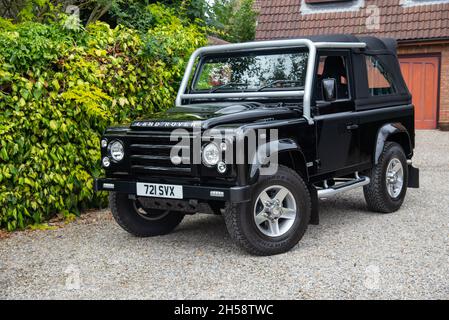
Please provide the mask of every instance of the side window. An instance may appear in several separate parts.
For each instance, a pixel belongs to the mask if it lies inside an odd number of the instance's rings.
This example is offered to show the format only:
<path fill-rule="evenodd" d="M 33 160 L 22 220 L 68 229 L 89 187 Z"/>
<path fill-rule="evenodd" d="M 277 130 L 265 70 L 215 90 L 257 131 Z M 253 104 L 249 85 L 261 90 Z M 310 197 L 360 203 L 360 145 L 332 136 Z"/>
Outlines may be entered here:
<path fill-rule="evenodd" d="M 323 78 L 324 79 L 332 78 L 336 80 L 337 84 L 337 100 L 342 100 L 349 99 L 349 91 L 347 69 L 347 61 L 345 56 L 329 56 L 323 55 L 320 56 L 316 79 L 317 79 L 316 101 L 323 101 L 322 82 Z"/>
<path fill-rule="evenodd" d="M 371 96 L 377 96 L 388 95 L 396 93 L 396 90 L 393 83 L 391 75 L 387 72 L 378 59 L 372 56 L 366 56 L 366 62 L 368 79 L 368 83 L 369 91 Z"/>

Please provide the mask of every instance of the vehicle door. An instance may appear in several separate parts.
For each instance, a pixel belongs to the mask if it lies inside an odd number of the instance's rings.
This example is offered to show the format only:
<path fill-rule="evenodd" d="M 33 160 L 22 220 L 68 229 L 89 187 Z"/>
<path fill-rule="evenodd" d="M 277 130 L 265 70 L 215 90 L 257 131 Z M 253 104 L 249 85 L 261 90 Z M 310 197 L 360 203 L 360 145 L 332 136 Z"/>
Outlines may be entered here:
<path fill-rule="evenodd" d="M 351 89 L 352 77 L 352 72 L 350 72 L 350 56 L 349 51 L 341 51 L 339 52 L 320 52 L 318 56 L 318 61 L 315 80 L 314 93 L 315 106 L 314 109 L 314 119 L 316 127 L 316 140 L 318 164 L 317 174 L 321 174 L 350 168 L 357 165 L 360 161 L 359 134 L 359 122 L 353 101 L 353 90 Z M 334 96 L 329 96 L 329 87 L 335 86 L 334 91 Z"/>

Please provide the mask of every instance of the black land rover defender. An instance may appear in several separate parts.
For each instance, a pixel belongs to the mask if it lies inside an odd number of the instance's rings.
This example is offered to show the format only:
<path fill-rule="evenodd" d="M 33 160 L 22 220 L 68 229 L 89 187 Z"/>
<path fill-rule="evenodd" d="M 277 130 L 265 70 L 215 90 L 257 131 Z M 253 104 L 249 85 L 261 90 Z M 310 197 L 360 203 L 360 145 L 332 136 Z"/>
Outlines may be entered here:
<path fill-rule="evenodd" d="M 102 163 L 107 177 L 95 181 L 95 189 L 110 191 L 110 206 L 117 223 L 133 235 L 143 237 L 167 234 L 177 226 L 186 214 L 203 213 L 222 214 L 232 239 L 255 255 L 270 255 L 285 252 L 297 244 L 310 224 L 318 224 L 318 200 L 362 186 L 368 207 L 375 212 L 390 213 L 398 210 L 404 201 L 407 187 L 419 187 L 419 171 L 412 166 L 414 143 L 414 108 L 411 102 L 411 96 L 401 75 L 394 40 L 343 35 L 224 45 L 197 49 L 190 59 L 173 108 L 135 121 L 129 126 L 120 126 L 107 129 L 101 141 Z"/>

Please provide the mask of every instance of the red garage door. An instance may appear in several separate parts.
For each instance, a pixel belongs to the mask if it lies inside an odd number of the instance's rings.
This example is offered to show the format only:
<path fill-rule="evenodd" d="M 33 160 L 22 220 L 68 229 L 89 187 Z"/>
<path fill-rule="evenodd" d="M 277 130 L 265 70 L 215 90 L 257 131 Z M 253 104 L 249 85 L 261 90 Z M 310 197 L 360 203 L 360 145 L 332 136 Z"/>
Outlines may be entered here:
<path fill-rule="evenodd" d="M 408 57 L 400 58 L 400 62 L 403 75 L 409 89 L 413 97 L 413 103 L 415 106 L 415 125 L 416 129 L 435 129 L 437 125 L 438 90 L 439 86 L 439 58 L 434 56 L 420 56 L 418 57 Z"/>

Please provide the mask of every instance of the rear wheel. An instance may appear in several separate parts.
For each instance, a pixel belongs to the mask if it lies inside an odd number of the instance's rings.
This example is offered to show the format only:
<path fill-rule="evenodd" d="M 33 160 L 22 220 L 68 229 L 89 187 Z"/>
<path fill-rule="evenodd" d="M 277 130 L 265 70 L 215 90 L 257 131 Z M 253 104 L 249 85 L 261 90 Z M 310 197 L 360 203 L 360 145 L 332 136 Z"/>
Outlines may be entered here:
<path fill-rule="evenodd" d="M 119 193 L 110 192 L 109 201 L 112 213 L 115 220 L 123 229 L 136 236 L 141 237 L 148 237 L 168 234 L 177 227 L 184 217 L 183 213 L 166 210 L 157 210 L 144 208 L 138 199 L 129 199 L 128 195 Z"/>
<path fill-rule="evenodd" d="M 231 236 L 239 245 L 252 254 L 265 256 L 283 253 L 289 250 L 298 243 L 303 236 L 310 220 L 311 208 L 311 198 L 306 185 L 301 177 L 294 171 L 281 165 L 276 175 L 260 177 L 253 190 L 253 197 L 249 203 L 239 204 L 228 204 L 224 214 L 227 227 Z"/>
<path fill-rule="evenodd" d="M 392 142 L 387 142 L 381 155 L 378 164 L 372 168 L 369 175 L 371 179 L 370 184 L 364 187 L 364 195 L 369 208 L 373 211 L 384 213 L 389 213 L 397 211 L 401 206 L 405 198 L 408 182 L 408 170 L 406 157 L 402 148 L 399 144 Z"/>

